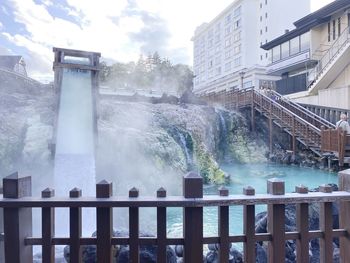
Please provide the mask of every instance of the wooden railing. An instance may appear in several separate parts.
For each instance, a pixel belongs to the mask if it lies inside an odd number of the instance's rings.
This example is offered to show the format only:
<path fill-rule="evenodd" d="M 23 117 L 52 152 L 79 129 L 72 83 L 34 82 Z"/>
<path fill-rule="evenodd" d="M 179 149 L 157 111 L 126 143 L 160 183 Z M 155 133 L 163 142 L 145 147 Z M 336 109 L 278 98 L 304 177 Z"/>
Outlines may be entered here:
<path fill-rule="evenodd" d="M 253 88 L 248 88 L 250 89 L 223 91 L 202 95 L 203 98 L 212 103 L 216 103 L 224 106 L 228 109 L 235 109 L 249 106 L 252 107 L 252 111 L 257 110 L 276 124 L 282 128 L 306 146 L 316 150 L 320 148 L 321 142 L 321 132 L 319 127 L 324 126 L 324 122 L 302 110 L 293 106 L 293 104 L 287 102 L 283 103 L 280 97 L 276 97 L 274 92 L 262 92 L 258 91 Z M 317 126 L 302 118 L 306 116 L 309 118 L 313 118 L 314 122 Z M 289 108 L 285 107 L 288 103 Z M 302 117 L 298 115 L 300 113 Z"/>
<path fill-rule="evenodd" d="M 316 105 L 306 104 L 299 104 L 303 107 L 319 116 L 324 119 L 334 124 L 340 119 L 341 112 L 342 113 L 344 113 L 350 116 L 350 111 L 349 109 L 345 109 L 332 107 L 328 107 Z"/>
<path fill-rule="evenodd" d="M 42 197 L 31 197 L 31 177 L 21 178 L 16 174 L 3 179 L 4 192 L 0 202 L 4 215 L 5 263 L 22 263 L 33 262 L 32 245 L 42 246 L 42 263 L 55 262 L 55 245 L 70 245 L 70 262 L 82 262 L 82 245 L 96 245 L 98 263 L 112 263 L 112 246 L 117 245 L 129 245 L 130 262 L 139 262 L 140 245 L 157 245 L 157 262 L 166 262 L 166 250 L 168 245 L 183 245 L 183 262 L 190 263 L 203 263 L 203 244 L 218 244 L 221 263 L 229 262 L 230 243 L 243 243 L 244 263 L 256 263 L 255 242 L 268 242 L 268 263 L 285 262 L 285 240 L 296 240 L 297 262 L 304 263 L 309 262 L 309 242 L 313 239 L 320 239 L 320 262 L 328 263 L 333 261 L 333 238 L 340 238 L 341 257 L 344 263 L 350 258 L 349 244 L 350 210 L 350 169 L 339 173 L 340 191 L 332 192 L 332 187 L 327 185 L 320 186 L 320 192 L 309 192 L 305 186 L 296 186 L 296 192 L 286 194 L 284 182 L 278 179 L 270 179 L 267 183 L 267 194 L 255 194 L 255 190 L 250 187 L 243 188 L 243 195 L 231 195 L 224 187 L 219 190 L 219 195 L 203 196 L 203 179 L 192 172 L 183 177 L 183 196 L 166 196 L 165 189 L 158 189 L 156 197 L 140 197 L 137 189 L 131 189 L 128 197 L 112 197 L 112 184 L 105 181 L 96 184 L 96 197 L 83 197 L 81 191 L 76 188 L 71 190 L 68 197 L 54 197 L 54 189 L 45 189 L 42 193 Z M 157 237 L 139 237 L 139 209 L 143 207 L 155 207 L 157 211 Z M 183 238 L 167 238 L 167 211 L 169 207 L 183 207 Z M 120 207 L 129 208 L 129 237 L 113 237 L 113 208 Z M 83 207 L 96 207 L 97 237 L 82 237 L 81 232 L 82 228 L 81 213 Z M 218 207 L 218 236 L 208 237 L 203 236 L 203 207 Z M 69 237 L 56 237 L 54 231 L 54 216 L 55 208 L 69 208 Z M 229 235 L 230 216 L 228 208 L 232 206 L 243 206 L 243 221 L 244 229 L 242 235 Z M 255 205 L 268 204 L 268 216 L 267 233 L 255 233 Z M 312 203 L 319 203 L 320 207 L 319 230 L 310 231 L 308 224 L 308 206 Z M 285 232 L 285 206 L 288 204 L 296 205 L 296 230 L 292 232 Z M 32 208 L 42 208 L 42 236 L 32 237 Z M 340 202 L 340 229 L 333 229 L 332 203 Z"/>
<path fill-rule="evenodd" d="M 346 156 L 346 151 L 350 149 L 346 149 L 350 146 L 350 135 L 347 135 L 346 131 L 342 131 L 341 128 L 335 129 L 323 129 L 325 128 L 321 129 L 321 135 L 322 139 L 321 144 L 321 151 L 326 152 L 331 152 L 335 153 L 339 160 L 339 166 L 343 166 L 344 164 L 344 159 Z"/>

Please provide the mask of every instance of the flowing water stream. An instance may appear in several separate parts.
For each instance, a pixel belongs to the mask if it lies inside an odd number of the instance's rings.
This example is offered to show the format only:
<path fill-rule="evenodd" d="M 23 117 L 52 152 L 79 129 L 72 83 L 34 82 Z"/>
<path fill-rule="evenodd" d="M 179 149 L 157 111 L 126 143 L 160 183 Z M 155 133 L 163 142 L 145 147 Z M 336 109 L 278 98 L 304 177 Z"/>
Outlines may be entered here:
<path fill-rule="evenodd" d="M 56 149 L 54 175 L 54 183 L 57 196 L 68 196 L 71 189 L 78 186 L 82 191 L 84 195 L 94 195 L 95 191 L 95 167 L 94 144 L 93 107 L 91 76 L 90 71 L 72 70 L 64 69 L 62 80 L 60 102 L 57 129 Z M 68 234 L 68 209 L 57 209 L 56 216 L 56 235 L 60 236 Z M 93 209 L 83 209 L 83 234 L 91 235 L 95 228 L 95 218 Z"/>

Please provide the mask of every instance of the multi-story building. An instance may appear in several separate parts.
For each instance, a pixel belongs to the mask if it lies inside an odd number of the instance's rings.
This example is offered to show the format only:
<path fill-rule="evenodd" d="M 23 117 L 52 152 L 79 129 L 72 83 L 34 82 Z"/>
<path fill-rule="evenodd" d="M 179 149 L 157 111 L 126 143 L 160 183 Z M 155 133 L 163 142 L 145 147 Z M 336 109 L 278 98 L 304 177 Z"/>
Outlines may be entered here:
<path fill-rule="evenodd" d="M 194 45 L 194 59 L 193 64 L 195 77 L 194 80 L 194 91 L 197 93 L 206 92 L 227 88 L 241 87 L 243 82 L 243 87 L 269 85 L 279 77 L 267 75 L 265 67 L 269 61 L 269 53 L 259 47 L 268 42 L 292 27 L 292 21 L 310 12 L 310 0 L 236 0 L 210 22 L 203 24 L 196 29 L 193 39 Z"/>
<path fill-rule="evenodd" d="M 268 72 L 272 75 L 283 77 L 276 84 L 277 91 L 283 94 L 289 94 L 288 97 L 300 103 L 320 105 L 329 107 L 350 108 L 350 67 L 349 63 L 350 59 L 350 0 L 337 0 L 293 23 L 297 28 L 289 32 L 276 38 L 262 46 L 266 51 L 270 53 L 271 62 L 268 66 Z"/>

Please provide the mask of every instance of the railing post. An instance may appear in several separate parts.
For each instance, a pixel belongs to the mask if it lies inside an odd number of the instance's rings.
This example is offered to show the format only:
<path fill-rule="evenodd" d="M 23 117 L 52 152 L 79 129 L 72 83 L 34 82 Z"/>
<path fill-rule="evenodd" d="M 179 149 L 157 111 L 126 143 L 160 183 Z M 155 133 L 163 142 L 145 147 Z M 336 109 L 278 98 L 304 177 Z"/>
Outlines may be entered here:
<path fill-rule="evenodd" d="M 297 230 L 300 234 L 300 238 L 296 240 L 297 246 L 297 262 L 300 263 L 308 263 L 309 261 L 309 235 L 308 228 L 309 230 L 308 213 L 308 204 L 306 203 L 299 203 L 301 204 L 296 204 L 296 224 Z M 296 193 L 303 194 L 307 194 L 308 192 L 308 188 L 304 186 L 297 186 L 295 189 Z"/>
<path fill-rule="evenodd" d="M 339 220 L 340 228 L 347 230 L 347 235 L 344 237 L 340 237 L 340 254 L 341 262 L 344 263 L 350 258 L 350 223 L 350 202 L 348 201 L 341 201 L 340 204 Z M 338 173 L 339 186 L 339 190 L 341 191 L 345 191 L 350 192 L 350 169 L 347 169 L 342 171 Z"/>
<path fill-rule="evenodd" d="M 220 206 L 218 210 L 218 215 L 219 243 L 219 262 L 222 263 L 229 262 L 229 252 L 230 248 L 229 235 L 229 206 Z M 222 186 L 219 190 L 219 195 L 223 197 L 229 195 L 229 192 L 227 188 L 223 187 Z"/>
<path fill-rule="evenodd" d="M 112 263 L 112 251 L 111 247 L 112 229 L 112 208 L 108 207 L 99 207 L 97 206 L 96 210 L 97 210 L 96 214 L 97 222 L 97 258 L 99 263 Z M 108 198 L 112 196 L 112 183 L 108 183 L 108 182 L 104 180 L 96 185 L 96 198 Z"/>
<path fill-rule="evenodd" d="M 52 239 L 54 236 L 54 220 L 55 216 L 54 212 L 54 208 L 46 207 L 42 209 L 42 262 L 45 263 L 54 263 L 55 261 L 55 250 L 53 245 L 52 247 Z M 42 191 L 42 198 L 50 198 L 54 196 L 54 190 L 49 188 L 46 188 L 46 189 Z"/>
<path fill-rule="evenodd" d="M 254 101 L 255 91 L 256 90 L 252 89 L 251 94 L 252 94 L 251 97 L 251 128 L 254 133 L 255 130 L 255 114 Z"/>
<path fill-rule="evenodd" d="M 82 259 L 82 253 L 80 244 L 80 240 L 82 232 L 82 208 L 80 207 L 73 207 L 75 208 L 70 208 L 70 263 L 80 263 Z M 77 188 L 73 188 L 69 193 L 69 197 L 72 198 L 80 198 L 82 195 L 82 190 Z"/>
<path fill-rule="evenodd" d="M 33 262 L 33 252 L 31 246 L 25 246 L 24 238 L 32 236 L 32 209 L 30 208 L 10 207 L 12 208 L 4 208 L 4 238 L 5 262 L 18 263 L 29 263 Z M 16 199 L 28 196 L 31 196 L 31 177 L 19 177 L 18 173 L 15 173 L 3 179 L 3 197 Z"/>
<path fill-rule="evenodd" d="M 184 262 L 186 263 L 203 262 L 203 207 L 185 207 L 184 210 L 183 222 L 184 228 Z M 190 172 L 183 177 L 183 196 L 186 198 L 190 198 L 194 199 L 199 198 L 203 198 L 203 178 L 195 173 L 194 172 Z"/>
<path fill-rule="evenodd" d="M 268 231 L 272 236 L 272 240 L 268 244 L 268 262 L 270 263 L 285 262 L 285 204 L 273 204 L 268 206 Z M 268 179 L 267 186 L 267 190 L 268 194 L 277 195 L 285 195 L 285 185 L 284 181 L 276 178 Z"/>
<path fill-rule="evenodd" d="M 256 244 L 255 237 L 255 206 L 253 205 L 245 205 L 243 208 L 243 216 L 244 220 L 243 223 L 244 233 L 246 237 L 246 241 L 243 248 L 244 250 L 244 262 L 247 263 L 255 263 L 256 261 L 255 242 Z M 243 194 L 248 196 L 252 196 L 255 195 L 255 189 L 249 186 L 243 189 Z"/>
<path fill-rule="evenodd" d="M 324 203 L 320 203 L 320 230 L 323 231 L 323 238 L 320 239 L 320 263 L 328 263 L 333 261 L 333 241 L 332 234 L 333 224 L 332 203 L 330 202 L 326 202 Z M 323 185 L 319 187 L 319 191 L 322 192 L 327 193 L 331 193 L 332 191 L 332 187 L 328 185 Z"/>
<path fill-rule="evenodd" d="M 129 250 L 129 262 L 132 263 L 139 263 L 139 208 L 137 207 L 129 207 L 129 240 L 130 238 L 129 245 L 130 249 Z M 129 190 L 129 198 L 137 198 L 139 195 L 139 190 L 134 187 Z"/>
<path fill-rule="evenodd" d="M 166 240 L 167 236 L 166 227 L 167 225 L 166 220 L 167 210 L 166 212 L 166 207 L 158 207 L 157 210 L 157 237 L 158 241 L 157 248 L 157 262 L 166 262 L 166 254 L 167 256 L 166 249 Z M 157 191 L 157 198 L 165 198 L 167 194 L 165 189 L 160 187 Z"/>

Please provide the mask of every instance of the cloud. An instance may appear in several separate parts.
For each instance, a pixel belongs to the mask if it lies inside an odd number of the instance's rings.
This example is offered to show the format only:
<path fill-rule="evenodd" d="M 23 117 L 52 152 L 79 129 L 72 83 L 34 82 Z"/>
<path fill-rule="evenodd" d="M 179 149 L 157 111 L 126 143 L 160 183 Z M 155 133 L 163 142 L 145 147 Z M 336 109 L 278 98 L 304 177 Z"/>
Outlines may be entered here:
<path fill-rule="evenodd" d="M 52 73 L 51 66 L 53 59 L 52 46 L 101 52 L 105 60 L 112 61 L 121 61 L 125 62 L 137 59 L 140 53 L 159 52 L 161 56 L 167 57 L 174 63 L 191 63 L 192 47 L 191 38 L 196 26 L 211 19 L 229 4 L 232 0 L 222 0 L 219 5 L 216 1 L 208 1 L 207 8 L 198 9 L 198 5 L 203 5 L 203 1 L 171 0 L 166 1 L 156 0 L 101 0 L 97 1 L 75 0 L 56 1 L 48 0 L 5 0 L 8 4 L 3 9 L 13 17 L 16 26 L 21 25 L 16 31 L 10 31 L 5 26 L 1 33 L 11 44 L 8 48 L 17 47 L 27 50 L 27 54 L 20 54 L 26 56 L 29 74 Z M 195 16 L 193 10 L 197 10 Z"/>
<path fill-rule="evenodd" d="M 11 50 L 7 49 L 6 47 L 0 46 L 0 55 L 12 55 L 12 54 Z"/>

